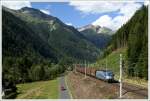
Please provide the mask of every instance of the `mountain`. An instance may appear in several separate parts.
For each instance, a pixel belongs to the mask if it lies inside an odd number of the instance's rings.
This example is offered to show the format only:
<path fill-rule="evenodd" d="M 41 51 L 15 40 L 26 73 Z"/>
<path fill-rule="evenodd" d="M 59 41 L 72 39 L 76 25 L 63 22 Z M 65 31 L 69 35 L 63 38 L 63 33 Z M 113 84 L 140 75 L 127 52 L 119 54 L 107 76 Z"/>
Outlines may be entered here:
<path fill-rule="evenodd" d="M 102 27 L 98 25 L 94 25 L 91 24 L 84 26 L 80 28 L 78 28 L 78 31 L 82 32 L 83 31 L 87 30 L 91 30 L 97 33 L 98 34 L 103 34 L 112 35 L 113 33 L 114 32 L 110 29 L 106 27 Z"/>
<path fill-rule="evenodd" d="M 12 83 L 10 84 L 17 83 L 21 83 L 34 81 L 43 80 L 53 79 L 63 73 L 67 67 L 72 65 L 75 62 L 81 62 L 85 60 L 92 62 L 95 61 L 99 54 L 99 49 L 84 36 L 77 30 L 73 27 L 65 24 L 57 18 L 43 13 L 39 10 L 31 8 L 26 7 L 19 10 L 12 10 L 5 7 L 2 7 L 2 44 L 2 63 L 3 69 L 2 73 L 3 77 L 3 88 L 7 88 L 8 84 L 7 82 Z"/>
<path fill-rule="evenodd" d="M 13 16 L 14 20 L 18 19 L 22 21 L 24 23 L 26 23 L 26 26 L 22 26 L 28 31 L 31 31 L 26 33 L 30 33 L 32 33 L 28 35 L 33 35 L 33 37 L 38 37 L 34 39 L 40 40 L 43 41 L 39 43 L 45 43 L 44 46 L 49 48 L 49 50 L 47 50 L 43 53 L 47 53 L 53 51 L 54 51 L 55 54 L 52 55 L 56 55 L 57 54 L 59 56 L 54 56 L 58 58 L 65 57 L 70 57 L 79 60 L 86 59 L 91 61 L 95 60 L 97 56 L 99 51 L 98 50 L 92 43 L 88 41 L 86 37 L 85 37 L 73 27 L 72 26 L 68 26 L 66 25 L 57 18 L 43 13 L 37 9 L 25 7 L 17 11 L 13 11 L 9 9 L 3 9 L 3 11 Z M 19 36 L 18 32 L 16 33 L 15 31 L 16 36 Z M 26 37 L 22 40 L 22 41 L 26 40 Z M 7 27 L 8 26 L 7 24 L 3 27 Z M 41 49 L 43 51 L 44 51 L 42 47 Z M 11 31 L 14 31 L 12 28 Z M 28 34 L 24 34 L 22 35 L 26 35 Z M 31 40 L 33 39 L 31 38 L 30 38 Z M 18 41 L 21 42 L 21 40 Z M 17 22 L 16 25 L 18 24 Z M 91 53 L 93 54 L 88 54 Z M 44 55 L 47 56 L 49 55 Z M 8 19 L 10 19 L 9 17 Z M 21 23 L 20 25 L 22 25 Z M 23 32 L 25 33 L 27 32 Z M 34 36 L 33 34 L 34 32 Z M 36 41 L 35 43 L 37 43 Z M 32 44 L 34 44 L 33 42 Z"/>
<path fill-rule="evenodd" d="M 51 20 L 55 19 L 55 17 L 45 14 L 42 12 L 41 12 L 37 9 L 26 7 L 23 8 L 17 11 L 18 12 L 23 14 L 27 14 L 29 16 L 41 19 L 47 20 Z"/>
<path fill-rule="evenodd" d="M 129 77 L 133 77 L 137 76 L 141 78 L 145 78 L 147 81 L 148 77 L 148 8 L 147 6 L 143 6 L 138 10 L 136 12 L 130 20 L 120 28 L 116 31 L 116 32 L 112 37 L 112 39 L 109 44 L 107 48 L 105 49 L 104 56 L 105 57 L 109 56 L 110 53 L 111 55 L 115 51 L 122 48 L 126 48 L 125 57 L 126 55 L 126 60 L 125 60 L 127 64 L 127 74 Z"/>
<path fill-rule="evenodd" d="M 2 53 L 4 58 L 8 56 L 19 57 L 24 55 L 33 56 L 31 55 L 35 54 L 35 56 L 40 57 L 49 58 L 55 61 L 55 60 L 57 61 L 56 51 L 43 40 L 42 40 L 40 36 L 39 36 L 29 27 L 27 23 L 16 16 L 14 16 L 14 12 L 12 10 L 3 7 L 2 13 L 3 15 L 3 20 L 2 25 L 3 31 L 3 35 L 2 40 L 3 38 L 2 45 L 3 53 Z"/>
<path fill-rule="evenodd" d="M 96 25 L 86 25 L 86 26 L 79 28 L 78 27 L 78 31 L 80 31 L 85 37 L 99 48 L 101 49 L 105 48 L 107 44 L 111 38 L 111 36 L 113 33 L 114 32 L 110 29 L 105 27 L 103 27 Z"/>

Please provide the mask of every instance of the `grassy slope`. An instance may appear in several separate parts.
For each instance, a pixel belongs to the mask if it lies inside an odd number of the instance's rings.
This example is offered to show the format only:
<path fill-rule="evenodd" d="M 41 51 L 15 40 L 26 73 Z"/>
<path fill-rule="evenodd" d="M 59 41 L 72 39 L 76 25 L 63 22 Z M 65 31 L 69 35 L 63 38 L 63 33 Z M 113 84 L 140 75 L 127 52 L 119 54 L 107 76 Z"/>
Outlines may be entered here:
<path fill-rule="evenodd" d="M 120 49 L 119 49 L 115 51 L 110 54 L 105 58 L 98 60 L 95 65 L 96 67 L 97 68 L 102 69 L 106 69 L 106 62 L 107 64 L 107 69 L 113 70 L 112 71 L 116 74 L 120 73 L 119 72 L 119 62 L 120 56 L 118 55 L 122 54 L 123 56 L 123 60 L 126 56 L 126 48 L 122 48 Z"/>
<path fill-rule="evenodd" d="M 116 49 L 118 50 L 114 51 L 106 57 L 97 61 L 94 67 L 101 69 L 106 69 L 105 66 L 106 68 L 106 59 L 107 61 L 107 69 L 112 70 L 113 71 L 115 75 L 115 79 L 119 80 L 119 75 L 120 71 L 119 64 L 119 58 L 120 60 L 119 56 L 120 58 L 119 54 L 121 53 L 123 56 L 124 61 L 126 59 L 127 51 L 126 52 L 127 48 L 119 48 L 121 49 Z M 135 77 L 133 78 L 128 78 L 126 73 L 124 71 L 123 74 L 123 81 L 126 82 L 142 86 L 146 88 L 148 87 L 148 84 L 146 80 Z M 126 61 L 124 62 L 126 63 Z M 128 65 L 124 65 L 126 66 Z"/>
<path fill-rule="evenodd" d="M 57 99 L 58 97 L 59 92 L 58 91 L 58 81 L 56 78 L 55 80 L 43 81 L 28 83 L 23 84 L 19 84 L 17 85 L 18 91 L 19 95 L 18 93 L 17 99 Z"/>

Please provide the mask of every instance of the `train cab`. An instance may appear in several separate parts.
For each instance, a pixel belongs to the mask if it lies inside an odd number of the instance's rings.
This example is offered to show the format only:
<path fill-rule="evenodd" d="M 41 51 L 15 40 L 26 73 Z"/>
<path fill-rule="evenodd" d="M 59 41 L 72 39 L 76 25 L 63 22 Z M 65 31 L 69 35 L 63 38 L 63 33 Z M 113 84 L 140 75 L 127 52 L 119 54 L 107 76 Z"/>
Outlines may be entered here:
<path fill-rule="evenodd" d="M 96 76 L 95 74 L 96 78 L 106 81 L 110 81 L 114 80 L 114 75 L 112 71 L 108 70 L 97 70 L 96 72 Z"/>

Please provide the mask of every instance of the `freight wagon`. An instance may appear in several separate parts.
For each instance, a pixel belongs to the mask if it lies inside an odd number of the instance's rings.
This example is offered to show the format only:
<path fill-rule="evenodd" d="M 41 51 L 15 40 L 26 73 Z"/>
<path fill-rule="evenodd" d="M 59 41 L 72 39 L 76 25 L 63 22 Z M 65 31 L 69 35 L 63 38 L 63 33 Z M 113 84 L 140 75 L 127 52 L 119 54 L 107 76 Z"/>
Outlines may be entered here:
<path fill-rule="evenodd" d="M 112 71 L 108 70 L 100 70 L 93 68 L 86 68 L 86 71 L 84 67 L 79 67 L 75 69 L 77 70 L 75 71 L 77 71 L 84 74 L 87 73 L 85 74 L 96 78 L 99 79 L 109 82 L 114 81 L 114 75 Z"/>

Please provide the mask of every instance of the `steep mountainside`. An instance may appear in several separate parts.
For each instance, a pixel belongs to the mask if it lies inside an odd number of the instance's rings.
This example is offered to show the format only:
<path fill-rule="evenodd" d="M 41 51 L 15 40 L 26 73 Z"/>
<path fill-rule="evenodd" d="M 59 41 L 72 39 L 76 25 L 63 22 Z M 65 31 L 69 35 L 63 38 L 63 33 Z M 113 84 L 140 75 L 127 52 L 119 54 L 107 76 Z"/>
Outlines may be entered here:
<path fill-rule="evenodd" d="M 104 53 L 104 56 L 107 57 L 107 55 L 120 48 L 127 47 L 127 54 L 126 63 L 128 64 L 127 68 L 128 76 L 134 77 L 135 76 L 139 76 L 137 77 L 148 79 L 148 8 L 147 6 L 143 6 L 142 8 L 137 11 L 136 12 L 132 18 L 117 31 L 113 36 L 112 40 L 109 44 L 107 48 Z"/>
<path fill-rule="evenodd" d="M 39 40 L 39 38 L 42 42 L 39 43 L 43 44 L 45 45 L 40 49 L 45 53 L 50 54 L 49 52 L 54 51 L 54 53 L 57 53 L 58 56 L 54 56 L 58 58 L 66 57 L 70 57 L 77 60 L 82 60 L 86 59 L 92 61 L 94 61 L 96 58 L 98 54 L 98 49 L 73 27 L 72 26 L 68 26 L 66 25 L 57 18 L 43 13 L 36 9 L 25 7 L 18 11 L 13 11 L 9 9 L 5 8 L 7 10 L 3 11 L 6 12 L 12 15 L 23 22 L 26 23 L 26 27 L 22 27 L 31 33 L 32 34 L 28 34 L 31 35 L 34 33 L 33 38 L 35 35 L 35 39 Z M 16 40 L 18 41 L 17 43 L 21 42 L 27 39 L 24 36 L 24 40 L 20 39 Z M 53 49 L 50 49 L 44 50 L 45 47 L 50 47 Z M 16 36 L 18 36 L 20 32 L 18 31 L 19 32 L 15 32 Z M 46 56 L 48 57 L 49 56 L 45 54 L 45 56 Z M 6 26 L 7 28 L 7 23 L 4 27 Z M 27 34 L 22 34 L 22 33 L 20 34 L 25 35 Z M 13 31 L 13 29 L 10 30 Z M 31 40 L 33 39 L 31 38 L 30 38 Z M 56 54 L 52 54 L 55 55 L 57 55 Z M 17 22 L 16 24 L 18 24 Z M 24 33 L 26 33 L 25 31 Z M 92 54 L 89 54 L 90 53 Z"/>
<path fill-rule="evenodd" d="M 10 13 L 4 10 L 3 11 L 3 20 L 2 24 L 3 30 L 3 40 L 2 45 L 3 53 L 2 53 L 4 58 L 6 56 L 21 57 L 23 55 L 33 56 L 31 55 L 36 54 L 35 56 L 38 56 L 46 58 L 46 57 L 51 58 L 54 60 L 58 59 L 57 58 L 55 50 L 51 47 L 38 36 L 36 34 L 30 27 L 28 27 L 27 23 L 21 20 L 17 17 Z"/>
<path fill-rule="evenodd" d="M 88 25 L 83 27 L 78 29 L 84 36 L 99 48 L 101 49 L 106 47 L 107 43 L 110 41 L 111 37 L 111 36 L 113 32 L 111 29 L 104 27 L 97 26 L 93 25 Z"/>
<path fill-rule="evenodd" d="M 81 33 L 77 31 L 74 27 L 66 25 L 57 18 L 47 15 L 36 9 L 30 8 L 25 7 L 20 10 L 13 10 L 3 7 L 2 8 L 2 29 L 3 27 L 2 34 L 2 63 L 3 69 L 2 73 L 3 89 L 7 89 L 12 86 L 8 86 L 9 83 L 14 87 L 14 83 L 21 83 L 34 81 L 43 80 L 53 79 L 58 76 L 65 71 L 68 65 L 71 67 L 73 62 L 77 62 L 85 60 L 91 61 L 95 61 L 99 53 L 98 48 L 84 37 Z"/>

